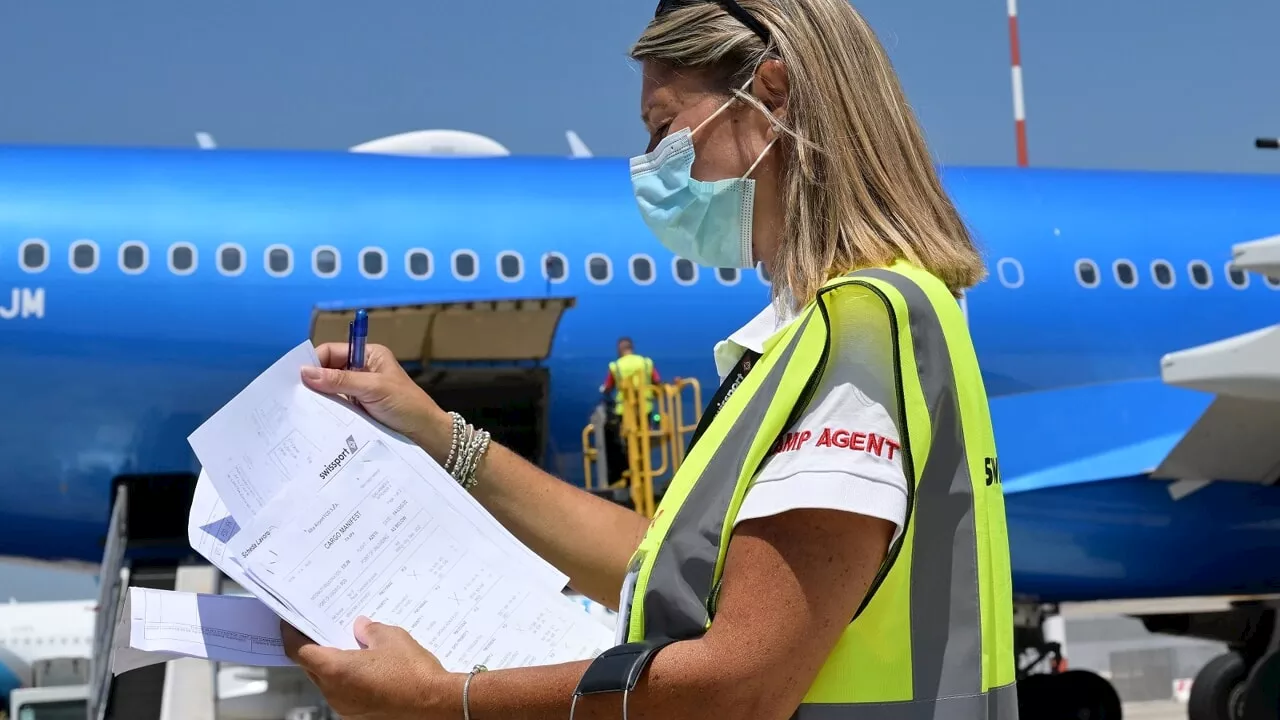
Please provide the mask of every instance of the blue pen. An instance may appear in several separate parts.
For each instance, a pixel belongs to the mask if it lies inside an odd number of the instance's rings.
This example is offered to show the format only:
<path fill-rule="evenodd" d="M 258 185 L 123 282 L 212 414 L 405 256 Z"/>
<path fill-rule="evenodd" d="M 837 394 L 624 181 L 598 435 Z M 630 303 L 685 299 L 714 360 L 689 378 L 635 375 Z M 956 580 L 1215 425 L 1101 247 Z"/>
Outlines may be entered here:
<path fill-rule="evenodd" d="M 348 368 L 352 370 L 364 370 L 365 350 L 368 331 L 368 316 L 366 311 L 362 309 L 356 312 L 354 321 L 349 325 L 349 349 Z"/>

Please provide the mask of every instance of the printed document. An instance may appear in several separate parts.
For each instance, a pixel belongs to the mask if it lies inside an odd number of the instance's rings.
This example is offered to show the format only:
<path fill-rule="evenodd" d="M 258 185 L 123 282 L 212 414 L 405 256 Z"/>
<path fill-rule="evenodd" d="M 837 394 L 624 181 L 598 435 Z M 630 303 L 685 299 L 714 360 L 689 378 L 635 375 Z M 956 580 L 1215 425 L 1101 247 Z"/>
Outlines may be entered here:
<path fill-rule="evenodd" d="M 358 615 L 406 629 L 451 671 L 464 671 L 481 662 L 493 668 L 549 664 L 592 657 L 612 645 L 612 632 L 560 592 L 537 586 L 521 574 L 510 561 L 493 555 L 471 540 L 476 530 L 452 513 L 432 486 L 416 481 L 417 474 L 379 438 L 360 449 L 317 489 L 300 482 L 290 488 L 287 517 L 261 518 L 231 542 L 231 549 L 243 559 L 250 579 L 275 594 L 292 612 L 310 619 L 328 645 L 357 650 L 352 627 Z"/>
<path fill-rule="evenodd" d="M 341 400 L 312 391 L 301 383 L 301 368 L 319 364 L 311 343 L 305 340 L 273 365 L 189 436 L 189 441 L 222 502 L 240 527 L 244 527 L 287 486 L 301 476 L 314 486 L 351 459 L 356 450 L 374 438 L 380 438 L 418 472 L 422 482 L 434 486 L 446 504 L 476 527 L 476 540 L 518 560 L 519 568 L 539 582 L 561 591 L 569 579 L 510 534 L 417 445 L 390 431 Z"/>
<path fill-rule="evenodd" d="M 406 629 L 450 670 L 463 672 L 479 662 L 495 669 L 589 659 L 613 644 L 610 629 L 561 593 L 568 579 L 513 537 L 421 449 L 342 400 L 317 394 L 300 384 L 301 367 L 318 365 L 311 343 L 305 341 L 266 371 L 188 438 L 203 467 L 188 517 L 191 546 L 254 597 L 220 596 L 131 588 L 122 608 L 112 662 L 115 673 L 183 656 L 256 665 L 288 664 L 279 638 L 280 617 L 323 645 L 356 650 L 353 625 L 359 615 Z"/>
<path fill-rule="evenodd" d="M 256 598 L 231 595 L 213 595 L 130 587 L 126 596 L 113 655 L 112 669 L 115 674 L 180 657 L 194 657 L 255 666 L 280 666 L 293 664 L 284 653 L 278 616 Z"/>

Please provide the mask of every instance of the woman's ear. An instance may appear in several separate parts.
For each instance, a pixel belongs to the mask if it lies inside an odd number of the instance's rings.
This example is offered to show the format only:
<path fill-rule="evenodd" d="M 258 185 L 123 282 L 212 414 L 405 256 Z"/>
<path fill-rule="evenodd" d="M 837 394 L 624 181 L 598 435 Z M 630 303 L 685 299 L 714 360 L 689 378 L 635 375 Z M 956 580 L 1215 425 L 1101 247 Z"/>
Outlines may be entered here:
<path fill-rule="evenodd" d="M 789 78 L 787 69 L 784 63 L 778 59 L 769 59 L 760 65 L 755 75 L 752 87 L 752 92 L 774 115 L 778 120 L 785 120 L 789 95 Z"/>

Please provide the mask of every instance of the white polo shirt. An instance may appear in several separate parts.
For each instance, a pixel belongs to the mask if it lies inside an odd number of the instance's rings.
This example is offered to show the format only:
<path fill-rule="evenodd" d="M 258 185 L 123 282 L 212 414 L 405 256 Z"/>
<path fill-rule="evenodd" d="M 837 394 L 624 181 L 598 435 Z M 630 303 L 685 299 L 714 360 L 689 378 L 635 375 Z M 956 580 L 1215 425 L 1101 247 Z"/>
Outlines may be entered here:
<path fill-rule="evenodd" d="M 890 333 L 866 322 L 844 323 L 839 306 L 830 308 L 834 342 L 823 375 L 804 413 L 768 456 L 745 497 L 735 523 L 770 516 L 797 509 L 833 509 L 884 519 L 896 524 L 894 542 L 902 532 L 907 510 L 907 484 L 902 461 L 901 434 L 897 424 L 897 396 Z M 761 353 L 766 340 L 795 320 L 791 312 L 772 304 L 713 350 L 721 381 L 732 371 L 746 349 Z M 859 310 L 845 306 L 845 312 Z"/>

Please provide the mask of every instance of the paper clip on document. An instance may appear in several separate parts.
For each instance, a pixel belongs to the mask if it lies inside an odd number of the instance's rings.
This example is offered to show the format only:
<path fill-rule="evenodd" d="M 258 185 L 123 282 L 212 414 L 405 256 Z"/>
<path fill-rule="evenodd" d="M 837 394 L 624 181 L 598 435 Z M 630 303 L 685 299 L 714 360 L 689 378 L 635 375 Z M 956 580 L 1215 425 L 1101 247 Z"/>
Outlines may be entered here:
<path fill-rule="evenodd" d="M 347 368 L 351 370 L 364 370 L 366 343 L 368 332 L 368 315 L 366 310 L 361 309 L 356 311 L 354 320 L 349 324 L 349 350 Z"/>

